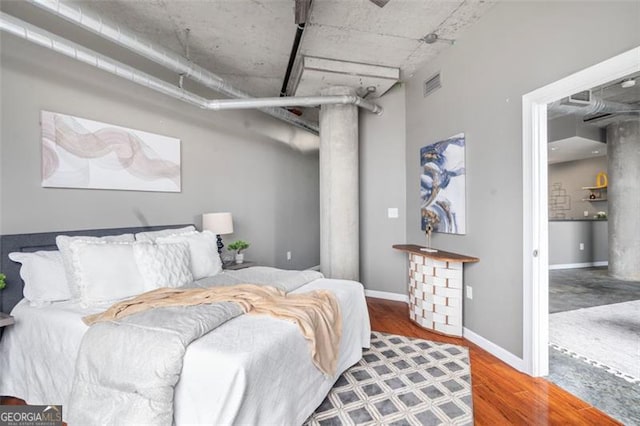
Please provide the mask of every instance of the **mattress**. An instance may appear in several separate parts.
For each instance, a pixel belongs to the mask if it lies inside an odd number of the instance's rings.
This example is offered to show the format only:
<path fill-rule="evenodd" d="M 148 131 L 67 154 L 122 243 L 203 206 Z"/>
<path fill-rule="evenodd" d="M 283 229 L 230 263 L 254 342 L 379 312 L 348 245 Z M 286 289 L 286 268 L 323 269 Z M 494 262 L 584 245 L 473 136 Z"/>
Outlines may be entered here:
<path fill-rule="evenodd" d="M 362 347 L 369 347 L 370 325 L 362 285 L 352 281 L 328 279 L 317 279 L 292 292 L 301 293 L 319 289 L 328 289 L 336 295 L 340 305 L 343 321 L 343 328 L 338 365 L 338 374 L 334 377 L 325 377 L 312 363 L 307 344 L 297 327 L 293 323 L 264 316 L 243 315 L 226 323 L 191 344 L 186 351 L 181 377 L 175 389 L 174 406 L 174 419 L 177 424 L 301 424 L 322 401 L 339 375 L 362 357 Z M 97 311 L 82 308 L 77 304 L 65 302 L 39 308 L 32 307 L 23 300 L 12 311 L 17 323 L 6 329 L 0 345 L 0 395 L 9 395 L 23 399 L 32 404 L 67 404 L 71 389 L 76 356 L 82 337 L 87 329 L 80 317 Z"/>

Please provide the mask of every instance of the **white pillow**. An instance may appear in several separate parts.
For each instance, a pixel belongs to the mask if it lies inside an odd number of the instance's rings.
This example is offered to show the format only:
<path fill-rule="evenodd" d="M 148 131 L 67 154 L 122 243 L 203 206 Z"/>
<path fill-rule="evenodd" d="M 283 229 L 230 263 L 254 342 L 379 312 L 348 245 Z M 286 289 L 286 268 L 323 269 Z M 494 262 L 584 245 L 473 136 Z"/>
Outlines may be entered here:
<path fill-rule="evenodd" d="M 33 253 L 21 252 L 14 252 L 7 255 L 12 261 L 21 263 L 20 275 L 24 283 L 23 295 L 28 300 L 32 306 L 42 306 L 57 301 L 62 301 L 71 299 L 71 294 L 69 288 L 61 254 L 59 251 L 38 251 Z"/>
<path fill-rule="evenodd" d="M 180 287 L 193 281 L 193 276 L 190 267 L 189 245 L 185 242 L 178 243 L 157 244 L 145 243 L 138 243 L 133 246 L 133 253 L 139 270 L 145 283 L 145 287 L 149 289 L 155 289 L 163 287 Z"/>
<path fill-rule="evenodd" d="M 173 229 L 169 229 L 154 231 L 136 233 L 135 236 L 136 241 L 142 241 L 155 242 L 157 238 L 182 234 L 194 232 L 196 230 L 195 226 L 185 226 L 187 227 Z"/>
<path fill-rule="evenodd" d="M 86 306 L 115 301 L 134 296 L 150 290 L 146 288 L 144 280 L 137 266 L 133 252 L 133 248 L 136 243 L 128 242 L 116 242 L 76 240 L 70 246 L 75 281 L 80 295 L 80 301 Z"/>
<path fill-rule="evenodd" d="M 166 237 L 161 237 L 156 240 L 157 243 L 169 243 L 186 242 L 189 244 L 189 248 L 193 278 L 195 280 L 215 275 L 222 271 L 222 263 L 217 250 L 217 238 L 212 232 L 208 231 L 199 232 L 195 231 L 190 233 Z"/>
<path fill-rule="evenodd" d="M 73 237 L 62 235 L 56 236 L 56 243 L 61 253 L 69 287 L 73 299 L 78 299 L 80 295 L 79 289 L 76 284 L 74 269 L 72 262 L 72 257 L 70 247 L 71 243 L 78 240 L 98 242 L 102 241 L 107 242 L 133 242 L 135 239 L 133 234 L 123 234 L 119 235 L 100 237 L 81 236 Z"/>

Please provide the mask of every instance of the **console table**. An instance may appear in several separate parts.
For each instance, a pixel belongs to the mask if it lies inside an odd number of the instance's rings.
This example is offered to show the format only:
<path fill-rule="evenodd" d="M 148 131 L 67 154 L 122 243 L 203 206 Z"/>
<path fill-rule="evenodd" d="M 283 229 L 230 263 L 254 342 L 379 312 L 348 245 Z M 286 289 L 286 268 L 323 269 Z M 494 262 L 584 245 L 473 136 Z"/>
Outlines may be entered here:
<path fill-rule="evenodd" d="M 408 253 L 409 259 L 409 315 L 411 320 L 422 327 L 443 334 L 462 337 L 463 274 L 463 263 L 478 262 L 479 258 L 439 250 L 435 252 L 421 251 L 422 246 L 414 245 L 399 245 L 393 245 L 393 248 Z"/>

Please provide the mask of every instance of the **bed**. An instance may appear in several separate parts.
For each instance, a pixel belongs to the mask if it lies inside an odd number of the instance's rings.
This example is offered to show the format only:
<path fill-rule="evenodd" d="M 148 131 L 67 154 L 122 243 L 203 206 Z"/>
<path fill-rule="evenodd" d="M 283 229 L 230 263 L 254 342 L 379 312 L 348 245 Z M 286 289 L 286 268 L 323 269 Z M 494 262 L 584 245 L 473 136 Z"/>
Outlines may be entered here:
<path fill-rule="evenodd" d="M 343 331 L 340 346 L 337 375 L 327 378 L 312 363 L 306 343 L 295 324 L 263 316 L 243 315 L 233 319 L 194 342 L 187 349 L 180 379 L 175 389 L 174 420 L 177 424 L 302 424 L 322 401 L 339 375 L 362 357 L 362 347 L 369 347 L 370 327 L 362 285 L 356 282 L 321 278 L 308 283 L 293 292 L 300 293 L 321 289 L 330 290 L 336 296 L 342 313 Z M 77 352 L 86 328 L 80 317 L 96 312 L 96 308 L 85 308 L 75 302 L 60 302 L 42 307 L 33 307 L 23 299 L 18 267 L 6 258 L 10 251 L 54 250 L 55 233 L 23 235 L 2 236 L 2 270 L 7 275 L 8 288 L 0 293 L 0 303 L 4 312 L 11 312 L 17 322 L 5 330 L 0 343 L 0 394 L 20 398 L 32 404 L 68 404 Z M 98 236 L 161 229 L 156 227 L 65 232 L 66 235 L 91 235 Z"/>

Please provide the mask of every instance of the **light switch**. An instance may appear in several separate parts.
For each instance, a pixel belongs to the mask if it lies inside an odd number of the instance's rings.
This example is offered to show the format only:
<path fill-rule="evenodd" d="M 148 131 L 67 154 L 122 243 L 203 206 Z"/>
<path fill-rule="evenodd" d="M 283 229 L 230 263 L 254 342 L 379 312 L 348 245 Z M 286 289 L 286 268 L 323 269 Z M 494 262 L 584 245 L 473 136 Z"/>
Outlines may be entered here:
<path fill-rule="evenodd" d="M 399 213 L 398 208 L 388 208 L 388 218 L 397 218 L 399 217 Z"/>

